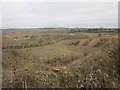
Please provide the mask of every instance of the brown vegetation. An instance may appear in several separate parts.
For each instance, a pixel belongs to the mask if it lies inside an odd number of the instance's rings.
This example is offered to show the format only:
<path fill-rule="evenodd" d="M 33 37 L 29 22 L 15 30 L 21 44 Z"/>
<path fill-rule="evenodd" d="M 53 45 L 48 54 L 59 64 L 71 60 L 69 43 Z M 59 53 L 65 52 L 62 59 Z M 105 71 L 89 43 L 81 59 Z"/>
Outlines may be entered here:
<path fill-rule="evenodd" d="M 112 34 L 108 32 L 100 33 L 94 33 L 66 31 L 36 31 L 35 33 L 31 32 L 27 33 L 23 32 L 15 32 L 13 36 L 10 36 L 10 33 L 3 34 L 3 63 L 2 61 L 3 69 L 3 88 L 120 88 L 120 71 L 118 67 L 120 67 L 120 64 L 118 59 L 119 57 L 118 40 L 117 33 L 112 33 Z M 16 36 L 19 35 L 18 37 Z"/>

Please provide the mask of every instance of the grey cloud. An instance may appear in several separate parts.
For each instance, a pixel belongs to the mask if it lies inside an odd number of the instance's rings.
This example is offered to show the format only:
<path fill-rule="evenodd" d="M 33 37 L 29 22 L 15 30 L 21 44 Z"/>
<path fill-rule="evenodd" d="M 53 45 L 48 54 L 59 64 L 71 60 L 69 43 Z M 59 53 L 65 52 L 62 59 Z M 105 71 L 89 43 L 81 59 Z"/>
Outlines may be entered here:
<path fill-rule="evenodd" d="M 60 26 L 71 27 L 117 27 L 118 15 L 117 2 L 115 3 L 111 2 L 91 3 L 93 2 L 85 3 L 79 2 L 75 3 L 61 2 L 49 2 L 45 3 L 41 2 L 38 3 L 34 2 L 29 3 L 27 2 L 21 2 L 17 3 L 11 2 L 13 3 L 3 3 L 2 7 L 3 23 L 3 28 L 8 28 L 27 27 L 47 27 L 45 26 L 54 27 Z"/>

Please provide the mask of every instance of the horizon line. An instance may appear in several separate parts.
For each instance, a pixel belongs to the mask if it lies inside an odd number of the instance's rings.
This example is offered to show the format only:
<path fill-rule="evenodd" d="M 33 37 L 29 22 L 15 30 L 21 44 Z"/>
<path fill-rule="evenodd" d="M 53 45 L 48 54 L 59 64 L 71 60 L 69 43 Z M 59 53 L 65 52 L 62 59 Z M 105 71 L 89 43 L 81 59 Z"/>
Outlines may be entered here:
<path fill-rule="evenodd" d="M 57 29 L 58 28 L 58 29 L 62 28 L 60 29 L 65 28 L 71 29 L 74 28 L 85 29 L 90 28 L 92 29 L 97 28 L 101 28 L 105 29 L 109 28 L 114 29 L 112 28 L 117 29 L 119 29 L 119 27 L 64 27 L 60 26 L 62 27 L 21 27 L 11 28 L 0 28 L 1 29 Z"/>

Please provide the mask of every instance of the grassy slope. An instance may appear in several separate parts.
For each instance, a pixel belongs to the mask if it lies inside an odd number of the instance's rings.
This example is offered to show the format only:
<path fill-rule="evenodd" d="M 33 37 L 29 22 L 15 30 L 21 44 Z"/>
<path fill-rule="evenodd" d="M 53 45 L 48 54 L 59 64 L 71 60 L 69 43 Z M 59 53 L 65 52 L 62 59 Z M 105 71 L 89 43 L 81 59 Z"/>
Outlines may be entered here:
<path fill-rule="evenodd" d="M 18 82 L 19 80 L 20 79 L 24 77 L 25 78 L 22 82 L 27 82 L 27 87 L 118 87 L 118 80 L 116 79 L 117 75 L 116 66 L 116 59 L 113 55 L 115 51 L 113 50 L 117 49 L 116 44 L 117 46 L 117 36 L 108 34 L 107 35 L 99 36 L 98 34 L 90 33 L 78 33 L 72 34 L 72 36 L 67 33 L 63 33 L 63 32 L 59 33 L 56 35 L 57 32 L 52 33 L 51 31 L 47 36 L 44 32 L 43 36 L 46 38 L 54 39 L 54 43 L 50 44 L 51 45 L 46 45 L 42 47 L 36 47 L 20 49 L 7 49 L 3 50 L 3 68 L 5 73 L 5 77 L 9 83 L 3 82 L 5 86 L 14 87 L 22 87 L 21 85 L 22 81 Z M 12 70 L 16 72 L 15 75 L 10 74 L 10 70 L 15 66 L 16 70 Z M 10 76 L 11 75 L 14 77 L 12 85 L 10 82 L 10 78 L 6 78 Z M 78 45 L 74 45 L 71 43 L 79 41 L 80 41 Z M 14 81 L 15 77 L 18 81 Z M 9 64 L 12 63 L 12 66 Z M 87 34 L 87 38 L 85 38 L 86 36 Z"/>

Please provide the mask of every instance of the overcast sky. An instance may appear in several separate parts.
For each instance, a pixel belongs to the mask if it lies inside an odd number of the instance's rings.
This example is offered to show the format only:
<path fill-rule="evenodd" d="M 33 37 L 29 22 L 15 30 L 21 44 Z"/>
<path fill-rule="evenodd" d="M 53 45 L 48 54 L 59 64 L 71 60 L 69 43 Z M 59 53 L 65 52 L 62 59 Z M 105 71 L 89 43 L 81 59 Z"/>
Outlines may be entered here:
<path fill-rule="evenodd" d="M 25 28 L 38 27 L 36 28 L 45 27 L 77 27 L 84 28 L 93 27 L 118 27 L 118 3 L 116 2 L 94 2 L 77 2 L 75 3 L 71 2 L 15 2 L 8 2 L 2 4 L 2 27 L 5 28 Z"/>

